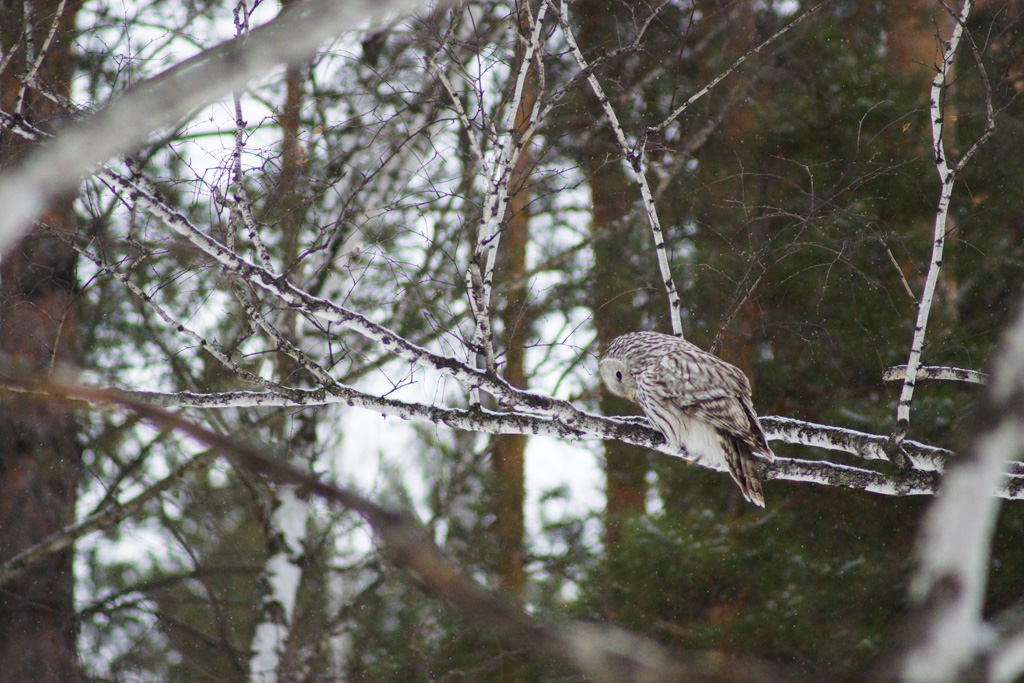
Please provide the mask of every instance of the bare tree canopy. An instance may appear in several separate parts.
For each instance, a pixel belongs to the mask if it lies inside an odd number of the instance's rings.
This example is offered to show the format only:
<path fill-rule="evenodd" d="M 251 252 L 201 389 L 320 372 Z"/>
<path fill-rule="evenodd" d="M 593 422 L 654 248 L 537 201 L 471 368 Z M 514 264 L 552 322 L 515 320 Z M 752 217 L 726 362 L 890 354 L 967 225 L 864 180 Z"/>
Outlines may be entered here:
<path fill-rule="evenodd" d="M 0 644 L 0 662 L 38 680 L 419 680 L 546 680 L 580 674 L 596 680 L 809 680 L 862 673 L 895 680 L 1013 680 L 1024 671 L 1018 634 L 1024 524 L 1019 393 L 1024 337 L 1016 302 L 1024 277 L 1024 162 L 1017 133 L 1024 79 L 1021 10 L 1015 3 L 668 3 L 537 0 L 513 4 L 332 1 L 90 3 L 32 0 L 2 9 L 0 71 L 0 631 L 37 645 Z M 761 442 L 744 461 L 763 511 L 744 501 L 727 472 L 600 385 L 597 360 L 620 335 L 642 329 L 675 335 L 722 358 L 743 400 L 742 422 Z M 696 400 L 721 399 L 704 384 Z"/>

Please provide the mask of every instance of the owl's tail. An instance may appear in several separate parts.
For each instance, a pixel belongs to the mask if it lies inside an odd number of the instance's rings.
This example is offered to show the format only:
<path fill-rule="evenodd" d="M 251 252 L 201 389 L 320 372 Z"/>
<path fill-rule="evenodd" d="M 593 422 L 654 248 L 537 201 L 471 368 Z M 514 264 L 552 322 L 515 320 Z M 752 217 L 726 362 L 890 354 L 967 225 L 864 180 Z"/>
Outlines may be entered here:
<path fill-rule="evenodd" d="M 722 448 L 725 454 L 729 472 L 738 485 L 745 499 L 750 502 L 763 508 L 766 507 L 760 477 L 751 446 L 741 439 L 726 433 L 721 433 Z"/>

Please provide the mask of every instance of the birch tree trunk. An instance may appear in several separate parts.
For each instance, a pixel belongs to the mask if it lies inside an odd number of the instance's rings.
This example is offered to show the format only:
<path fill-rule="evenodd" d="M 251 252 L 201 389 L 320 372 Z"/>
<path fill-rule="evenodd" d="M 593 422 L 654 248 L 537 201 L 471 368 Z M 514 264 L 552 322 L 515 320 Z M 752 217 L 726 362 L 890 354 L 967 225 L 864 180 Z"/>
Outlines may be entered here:
<path fill-rule="evenodd" d="M 252 681 L 262 683 L 298 680 L 293 647 L 289 647 L 297 597 L 302 575 L 301 560 L 307 535 L 309 504 L 297 486 L 287 484 L 274 487 L 271 514 L 267 522 L 267 544 L 270 555 L 264 569 L 262 615 L 253 637 L 250 673 Z M 300 142 L 304 88 L 303 68 L 290 65 L 285 74 L 285 101 L 279 117 L 282 131 L 281 154 L 281 171 L 265 217 L 280 231 L 282 248 L 279 268 L 301 280 L 301 263 L 298 259 L 300 237 L 308 207 L 303 195 L 305 155 Z M 280 415 L 275 427 L 280 443 L 288 444 L 287 452 L 292 466 L 304 470 L 309 469 L 316 451 L 316 420 L 313 411 L 306 410 L 291 414 L 290 410 Z M 296 386 L 308 384 L 311 379 L 298 361 L 281 349 L 274 355 L 280 381 Z M 289 343 L 299 347 L 298 317 L 293 310 L 280 311 L 277 328 Z M 241 186 L 243 178 L 237 177 L 236 185 Z M 239 131 L 244 127 L 244 121 L 239 120 Z"/>

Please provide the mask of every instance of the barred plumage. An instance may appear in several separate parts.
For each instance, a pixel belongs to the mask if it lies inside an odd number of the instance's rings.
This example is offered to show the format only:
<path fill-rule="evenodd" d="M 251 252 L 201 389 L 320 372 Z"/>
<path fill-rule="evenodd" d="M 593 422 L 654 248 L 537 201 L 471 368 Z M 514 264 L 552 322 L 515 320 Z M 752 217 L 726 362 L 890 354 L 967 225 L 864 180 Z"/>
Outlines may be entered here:
<path fill-rule="evenodd" d="M 654 332 L 635 332 L 618 337 L 608 346 L 600 362 L 601 378 L 612 392 L 636 402 L 673 448 L 687 453 L 692 460 L 729 472 L 748 501 L 764 508 L 765 503 L 754 454 L 770 459 L 774 457 L 754 412 L 749 381 L 738 368 L 682 339 Z"/>

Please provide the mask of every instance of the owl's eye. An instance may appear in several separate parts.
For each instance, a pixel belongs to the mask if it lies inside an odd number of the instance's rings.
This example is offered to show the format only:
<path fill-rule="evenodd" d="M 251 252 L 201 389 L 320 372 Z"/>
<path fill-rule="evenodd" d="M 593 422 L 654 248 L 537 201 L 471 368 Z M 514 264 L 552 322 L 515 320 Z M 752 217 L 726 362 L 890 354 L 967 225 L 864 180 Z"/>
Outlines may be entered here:
<path fill-rule="evenodd" d="M 623 378 L 621 371 L 617 371 L 616 374 L 616 376 L 617 380 L 621 382 Z"/>

